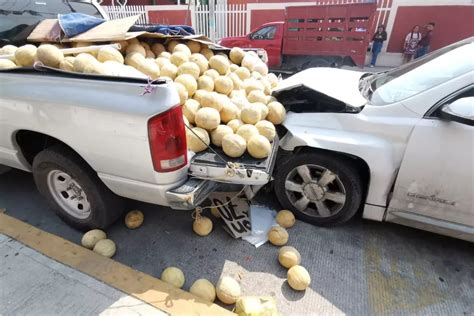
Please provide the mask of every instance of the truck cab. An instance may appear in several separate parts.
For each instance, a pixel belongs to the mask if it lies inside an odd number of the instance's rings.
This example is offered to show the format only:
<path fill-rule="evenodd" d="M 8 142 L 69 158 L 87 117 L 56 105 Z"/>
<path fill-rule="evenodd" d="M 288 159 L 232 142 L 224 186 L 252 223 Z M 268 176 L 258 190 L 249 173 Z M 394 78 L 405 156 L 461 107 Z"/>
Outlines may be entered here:
<path fill-rule="evenodd" d="M 258 48 L 266 49 L 268 56 L 268 65 L 273 71 L 291 74 L 311 67 L 338 67 L 344 65 L 363 67 L 370 38 L 371 27 L 374 23 L 374 15 L 376 8 L 376 3 L 372 1 L 362 3 L 326 5 L 290 6 L 285 9 L 285 21 L 266 23 L 256 28 L 246 36 L 223 38 L 219 43 L 224 46 L 231 47 L 236 46 Z"/>
<path fill-rule="evenodd" d="M 256 28 L 250 33 L 245 36 L 237 37 L 230 37 L 224 38 L 219 41 L 219 44 L 228 47 L 255 48 L 261 48 L 266 50 L 268 58 L 268 66 L 274 68 L 280 67 L 282 55 L 283 31 L 284 21 L 267 23 L 266 23 Z"/>

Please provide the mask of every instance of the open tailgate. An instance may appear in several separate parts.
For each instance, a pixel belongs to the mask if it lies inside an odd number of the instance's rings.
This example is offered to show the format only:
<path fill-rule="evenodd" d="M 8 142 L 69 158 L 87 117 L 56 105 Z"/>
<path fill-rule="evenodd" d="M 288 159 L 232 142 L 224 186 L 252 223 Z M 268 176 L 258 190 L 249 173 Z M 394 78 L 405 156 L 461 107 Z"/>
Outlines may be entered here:
<path fill-rule="evenodd" d="M 262 185 L 266 184 L 271 180 L 272 174 L 276 159 L 279 145 L 279 140 L 277 135 L 272 143 L 272 149 L 270 155 L 265 159 L 257 159 L 250 156 L 247 152 L 241 158 L 231 158 L 226 155 L 221 148 L 214 146 L 210 149 L 197 153 L 191 158 L 189 172 L 190 176 L 196 178 L 210 180 L 218 182 L 247 185 Z"/>

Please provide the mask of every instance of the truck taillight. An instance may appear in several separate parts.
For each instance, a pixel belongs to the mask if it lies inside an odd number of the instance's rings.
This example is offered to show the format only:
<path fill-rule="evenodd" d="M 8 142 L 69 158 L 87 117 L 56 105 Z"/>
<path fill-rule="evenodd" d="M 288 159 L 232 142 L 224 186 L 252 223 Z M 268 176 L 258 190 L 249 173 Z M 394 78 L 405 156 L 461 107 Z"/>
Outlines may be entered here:
<path fill-rule="evenodd" d="M 148 130 L 150 147 L 154 170 L 158 172 L 170 172 L 179 169 L 187 164 L 187 149 L 185 129 L 181 106 L 177 106 L 167 111 L 151 118 L 148 123 Z"/>

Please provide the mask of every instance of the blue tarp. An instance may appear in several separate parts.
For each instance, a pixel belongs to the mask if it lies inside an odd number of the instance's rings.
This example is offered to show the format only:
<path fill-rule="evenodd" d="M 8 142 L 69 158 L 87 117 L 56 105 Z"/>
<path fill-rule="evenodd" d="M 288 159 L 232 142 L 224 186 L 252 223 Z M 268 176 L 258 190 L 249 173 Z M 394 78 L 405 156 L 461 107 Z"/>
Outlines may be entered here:
<path fill-rule="evenodd" d="M 189 35 L 193 35 L 196 33 L 192 27 L 185 25 L 163 25 L 157 24 L 155 25 L 148 25 L 144 26 L 136 25 L 131 27 L 129 30 L 133 32 L 138 31 L 143 31 L 153 33 L 158 33 L 166 35 L 180 35 L 185 36 Z"/>
<path fill-rule="evenodd" d="M 81 13 L 58 14 L 58 20 L 62 30 L 66 36 L 70 38 L 85 32 L 98 25 L 106 21 L 105 20 Z M 158 33 L 166 35 L 180 35 L 185 36 L 190 35 L 194 35 L 195 31 L 192 27 L 185 25 L 162 25 L 159 24 L 155 25 L 143 25 L 145 26 L 136 25 L 132 26 L 129 31 L 133 32 L 138 31 L 144 31 L 152 33 Z"/>
<path fill-rule="evenodd" d="M 69 13 L 67 14 L 59 14 L 58 19 L 60 26 L 62 30 L 68 38 L 70 38 L 85 32 L 98 25 L 104 22 L 106 20 L 95 17 L 81 13 Z"/>

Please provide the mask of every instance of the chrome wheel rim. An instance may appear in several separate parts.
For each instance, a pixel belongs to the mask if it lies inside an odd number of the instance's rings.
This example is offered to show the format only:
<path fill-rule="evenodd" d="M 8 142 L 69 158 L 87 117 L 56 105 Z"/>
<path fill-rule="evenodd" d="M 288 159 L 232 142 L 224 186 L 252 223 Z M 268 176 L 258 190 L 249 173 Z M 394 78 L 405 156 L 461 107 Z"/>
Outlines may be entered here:
<path fill-rule="evenodd" d="M 286 194 L 290 202 L 296 209 L 305 214 L 312 217 L 324 218 L 333 216 L 340 212 L 344 206 L 346 201 L 346 191 L 344 186 L 338 175 L 334 173 L 330 170 L 318 165 L 309 164 L 298 166 L 289 172 L 285 180 L 285 188 Z"/>
<path fill-rule="evenodd" d="M 47 182 L 48 188 L 55 201 L 59 204 L 62 209 L 70 215 L 79 219 L 85 219 L 90 216 L 91 210 L 90 204 L 84 191 L 77 181 L 76 181 L 68 174 L 60 170 L 51 170 L 47 176 Z"/>

